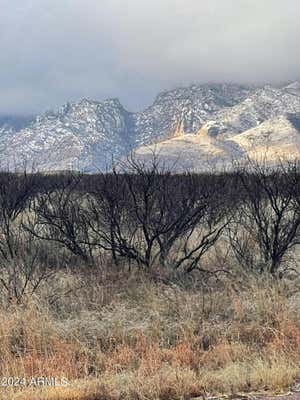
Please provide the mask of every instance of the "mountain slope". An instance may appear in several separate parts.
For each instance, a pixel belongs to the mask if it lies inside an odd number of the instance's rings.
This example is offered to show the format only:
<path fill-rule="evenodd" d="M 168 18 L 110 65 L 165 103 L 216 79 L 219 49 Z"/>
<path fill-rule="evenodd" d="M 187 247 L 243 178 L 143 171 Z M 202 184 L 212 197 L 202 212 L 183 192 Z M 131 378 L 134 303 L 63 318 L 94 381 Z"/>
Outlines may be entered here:
<path fill-rule="evenodd" d="M 277 158 L 287 159 L 294 156 L 300 157 L 300 114 L 287 114 L 287 115 L 268 120 L 256 127 L 239 134 L 232 137 L 231 140 L 238 144 L 247 154 L 251 158 L 261 159 L 264 158 L 271 161 Z"/>
<path fill-rule="evenodd" d="M 230 108 L 223 109 L 216 114 L 214 119 L 220 123 L 219 133 L 224 133 L 228 136 L 243 132 L 256 126 L 265 121 L 287 113 L 295 114 L 300 113 L 300 96 L 297 96 L 288 92 L 284 89 L 273 88 L 269 86 L 253 91 L 245 100 Z"/>
<path fill-rule="evenodd" d="M 134 118 L 136 129 L 137 144 L 141 144 L 150 143 L 156 140 L 170 136 L 174 132 L 176 124 L 180 121 L 186 133 L 196 133 L 201 127 L 205 123 L 214 118 L 215 113 L 226 107 L 232 107 L 247 98 L 254 88 L 247 86 L 232 84 L 208 84 L 204 85 L 193 85 L 187 88 L 181 88 L 164 92 L 158 95 L 153 105 L 148 108 L 143 112 L 134 114 Z"/>
<path fill-rule="evenodd" d="M 151 165 L 153 158 L 153 154 L 155 154 L 159 164 L 177 171 L 185 171 L 188 169 L 194 171 L 203 171 L 211 169 L 217 169 L 230 168 L 233 160 L 241 162 L 247 158 L 273 163 L 277 160 L 286 160 L 296 158 L 300 158 L 300 114 L 288 114 L 265 121 L 257 126 L 242 133 L 226 137 L 215 133 L 221 128 L 217 122 L 212 121 L 204 125 L 197 134 L 185 134 L 182 132 L 176 134 L 173 138 L 148 146 L 142 146 L 135 151 L 136 158 L 147 165 Z"/>
<path fill-rule="evenodd" d="M 60 170 L 74 168 L 89 171 L 106 168 L 111 163 L 113 155 L 118 158 L 130 149 L 131 142 L 130 129 L 132 123 L 130 114 L 121 105 L 118 100 L 113 99 L 100 103 L 87 100 L 83 100 L 76 104 L 68 104 L 61 108 L 58 113 L 48 112 L 42 117 L 37 117 L 36 121 L 26 128 L 9 137 L 2 152 L 2 159 L 5 159 L 5 163 L 13 168 L 25 162 L 29 165 L 33 165 L 40 170 Z"/>
<path fill-rule="evenodd" d="M 283 88 L 285 91 L 291 94 L 293 94 L 297 96 L 300 96 L 300 82 L 298 81 L 294 81 L 296 82 L 293 82 Z"/>
<path fill-rule="evenodd" d="M 147 165 L 151 165 L 154 153 L 160 166 L 174 171 L 183 172 L 187 170 L 194 171 L 205 171 L 213 169 L 228 168 L 231 164 L 233 159 L 241 159 L 245 154 L 244 150 L 237 144 L 229 140 L 224 140 L 214 137 L 214 133 L 215 123 L 208 122 L 195 134 L 189 134 L 181 133 L 170 139 L 152 145 L 139 147 L 134 153 L 135 158 Z"/>
<path fill-rule="evenodd" d="M 57 112 L 47 112 L 18 132 L 7 126 L 0 127 L 1 168 L 22 169 L 25 162 L 29 168 L 33 165 L 39 170 L 48 171 L 74 168 L 89 172 L 110 168 L 112 161 L 124 158 L 133 148 L 140 154 L 148 154 L 158 147 L 166 159 L 175 161 L 178 151 L 185 160 L 185 164 L 201 169 L 205 160 L 214 164 L 227 163 L 229 159 L 241 157 L 249 149 L 236 137 L 244 132 L 260 126 L 267 121 L 269 128 L 262 127 L 262 132 L 258 130 L 257 135 L 264 134 L 264 129 L 275 129 L 283 130 L 284 123 L 275 119 L 288 114 L 290 123 L 292 116 L 300 113 L 300 83 L 295 82 L 281 88 L 268 86 L 259 88 L 234 84 L 214 84 L 198 85 L 166 91 L 157 96 L 153 104 L 142 112 L 134 113 L 127 111 L 116 98 L 100 102 L 85 99 L 77 103 L 67 104 Z M 178 138 L 173 137 L 179 126 L 180 130 Z M 197 133 L 202 127 L 202 136 Z M 207 133 L 205 139 L 203 133 L 206 129 Z"/>

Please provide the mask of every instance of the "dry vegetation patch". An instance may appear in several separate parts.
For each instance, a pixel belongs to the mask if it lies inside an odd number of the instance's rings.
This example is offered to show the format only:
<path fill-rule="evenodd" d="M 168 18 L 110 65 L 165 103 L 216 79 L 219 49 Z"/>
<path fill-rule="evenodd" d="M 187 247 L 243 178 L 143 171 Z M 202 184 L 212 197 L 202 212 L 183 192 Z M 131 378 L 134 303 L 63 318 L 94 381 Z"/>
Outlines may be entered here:
<path fill-rule="evenodd" d="M 205 394 L 230 393 L 261 391 L 279 392 L 291 386 L 300 373 L 300 323 L 298 303 L 299 298 L 295 292 L 296 282 L 248 279 L 238 295 L 232 283 L 215 285 L 214 290 L 181 285 L 156 283 L 148 277 L 134 274 L 116 273 L 114 277 L 100 274 L 90 281 L 88 274 L 75 276 L 70 272 L 61 272 L 55 286 L 51 281 L 41 287 L 36 298 L 23 305 L 10 305 L 8 309 L 1 309 L 0 344 L 0 371 L 2 376 L 43 376 L 68 377 L 70 385 L 66 387 L 23 388 L 23 390 L 1 388 L 1 399 L 29 400 L 34 399 L 64 400 L 71 399 L 113 399 L 174 399 L 191 398 Z M 49 302 L 50 288 L 60 294 L 55 301 Z"/>

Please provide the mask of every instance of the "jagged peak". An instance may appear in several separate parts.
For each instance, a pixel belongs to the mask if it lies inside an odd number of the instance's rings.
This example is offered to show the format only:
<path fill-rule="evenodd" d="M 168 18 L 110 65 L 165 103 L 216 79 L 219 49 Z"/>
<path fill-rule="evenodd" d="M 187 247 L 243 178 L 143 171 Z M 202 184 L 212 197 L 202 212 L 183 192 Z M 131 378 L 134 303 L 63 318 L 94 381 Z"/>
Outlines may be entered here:
<path fill-rule="evenodd" d="M 83 98 L 77 102 L 68 102 L 61 106 L 59 109 L 58 113 L 60 115 L 64 115 L 73 110 L 80 109 L 78 108 L 85 107 L 90 107 L 95 108 L 99 106 L 110 106 L 115 107 L 119 109 L 125 109 L 118 98 L 109 98 L 102 101 L 99 101 L 88 98 Z M 46 115 L 55 116 L 58 114 L 52 111 L 48 111 L 44 114 Z"/>
<path fill-rule="evenodd" d="M 300 81 L 297 80 L 292 82 L 283 88 L 285 91 L 291 94 L 296 96 L 300 96 Z"/>
<path fill-rule="evenodd" d="M 289 83 L 289 84 L 284 87 L 284 89 L 294 88 L 298 88 L 296 89 L 300 88 L 300 81 L 298 80 L 296 80 Z"/>
<path fill-rule="evenodd" d="M 48 110 L 43 114 L 37 115 L 31 124 L 26 128 L 29 128 L 35 123 L 41 124 L 44 120 L 52 120 L 57 118 L 59 119 L 67 117 L 72 114 L 80 111 L 86 109 L 92 112 L 96 112 L 98 107 L 111 107 L 123 111 L 125 110 L 120 102 L 117 98 L 106 99 L 101 102 L 87 98 L 83 98 L 76 102 L 67 102 L 60 107 L 57 111 L 53 110 Z"/>
<path fill-rule="evenodd" d="M 115 105 L 119 105 L 122 106 L 121 102 L 120 102 L 119 98 L 113 97 L 115 98 L 109 98 L 104 100 L 103 103 Z"/>
<path fill-rule="evenodd" d="M 78 104 L 81 105 L 86 105 L 94 104 L 98 103 L 94 100 L 87 98 L 82 98 L 79 102 Z"/>
<path fill-rule="evenodd" d="M 155 99 L 154 104 L 159 104 L 163 101 L 168 97 L 178 99 L 182 99 L 187 97 L 187 93 L 194 94 L 199 93 L 215 93 L 224 91 L 237 90 L 251 90 L 255 89 L 255 85 L 250 85 L 234 83 L 214 82 L 216 83 L 194 83 L 188 86 L 180 86 L 170 90 L 165 90 L 158 94 Z"/>
<path fill-rule="evenodd" d="M 249 91 L 245 85 L 221 83 L 215 84 L 193 85 L 164 92 L 158 95 L 156 102 L 145 110 L 133 113 L 126 111 L 118 98 L 96 101 L 86 98 L 77 102 L 64 104 L 58 112 L 50 111 L 38 117 L 36 121 L 8 140 L 3 136 L 4 158 L 9 159 L 24 154 L 28 154 L 39 161 L 44 169 L 60 169 L 77 157 L 85 168 L 93 169 L 93 165 L 104 165 L 113 153 L 115 158 L 126 155 L 129 149 L 178 137 L 170 142 L 171 146 L 183 146 L 183 151 L 186 143 L 203 145 L 203 149 L 217 143 L 221 146 L 227 139 L 256 127 L 261 128 L 262 136 L 257 128 L 257 136 L 263 139 L 270 130 L 278 130 L 293 135 L 293 140 L 299 136 L 293 126 L 299 130 L 300 118 L 297 113 L 300 109 L 300 97 L 291 94 L 291 90 L 296 90 L 299 84 L 294 82 L 288 85 L 288 89 L 267 85 L 263 87 L 253 87 Z M 278 117 L 288 112 L 292 115 Z M 272 122 L 261 125 L 267 120 Z M 271 121 L 276 116 L 280 119 Z"/>

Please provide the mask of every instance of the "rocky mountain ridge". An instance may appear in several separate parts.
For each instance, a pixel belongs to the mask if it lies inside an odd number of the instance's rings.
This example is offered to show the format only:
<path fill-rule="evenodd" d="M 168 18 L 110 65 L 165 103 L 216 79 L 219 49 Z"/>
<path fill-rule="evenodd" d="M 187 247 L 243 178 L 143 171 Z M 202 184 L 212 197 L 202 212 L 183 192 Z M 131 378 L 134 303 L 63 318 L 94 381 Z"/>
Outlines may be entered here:
<path fill-rule="evenodd" d="M 287 129 L 293 118 L 297 126 L 300 113 L 300 82 L 295 82 L 279 88 L 270 86 L 259 87 L 231 84 L 219 84 L 193 85 L 164 92 L 157 96 L 153 104 L 143 111 L 134 113 L 127 111 L 117 99 L 111 99 L 100 102 L 84 99 L 77 103 L 68 103 L 55 112 L 47 112 L 20 130 L 16 130 L 6 124 L 0 128 L 1 169 L 12 169 L 33 168 L 44 171 L 78 169 L 88 172 L 109 169 L 113 162 L 123 158 L 134 148 L 141 158 L 148 150 L 148 155 L 160 146 L 165 158 L 184 154 L 184 165 L 191 165 L 192 158 L 197 169 L 201 169 L 204 162 L 224 162 L 243 155 L 249 150 L 245 144 L 247 135 L 262 135 L 265 130 L 273 130 L 277 136 L 289 130 L 291 135 L 289 149 L 297 151 L 298 130 Z M 238 140 L 239 135 L 257 128 L 255 132 L 251 132 Z"/>

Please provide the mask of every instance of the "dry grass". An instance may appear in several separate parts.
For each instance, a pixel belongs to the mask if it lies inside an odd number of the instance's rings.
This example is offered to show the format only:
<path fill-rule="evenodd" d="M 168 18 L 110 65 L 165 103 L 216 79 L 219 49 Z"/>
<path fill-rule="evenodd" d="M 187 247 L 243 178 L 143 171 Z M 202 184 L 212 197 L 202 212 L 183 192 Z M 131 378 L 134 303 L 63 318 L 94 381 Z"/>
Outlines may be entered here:
<path fill-rule="evenodd" d="M 34 299 L 29 299 L 24 306 L 11 305 L 0 310 L 0 375 L 25 377 L 29 378 L 33 376 L 68 377 L 69 387 L 11 388 L 1 388 L 0 400 L 77 400 L 187 399 L 207 394 L 261 391 L 279 392 L 289 387 L 300 374 L 300 322 L 299 309 L 300 301 L 293 282 L 271 282 L 265 279 L 243 281 L 243 288 L 237 291 L 238 285 L 227 282 L 219 284 L 209 290 L 194 286 L 187 288 L 177 285 L 167 285 L 131 274 L 112 273 L 75 275 L 69 272 L 60 274 L 42 287 Z"/>

